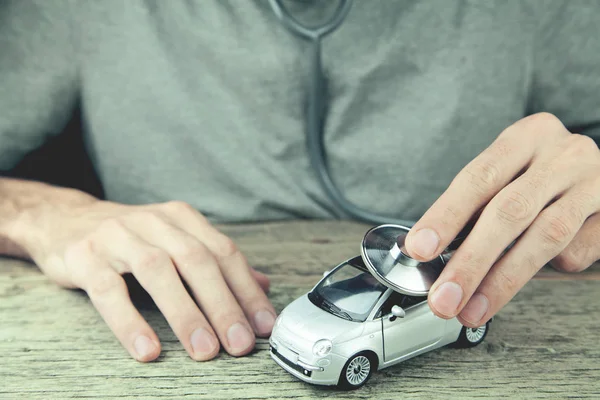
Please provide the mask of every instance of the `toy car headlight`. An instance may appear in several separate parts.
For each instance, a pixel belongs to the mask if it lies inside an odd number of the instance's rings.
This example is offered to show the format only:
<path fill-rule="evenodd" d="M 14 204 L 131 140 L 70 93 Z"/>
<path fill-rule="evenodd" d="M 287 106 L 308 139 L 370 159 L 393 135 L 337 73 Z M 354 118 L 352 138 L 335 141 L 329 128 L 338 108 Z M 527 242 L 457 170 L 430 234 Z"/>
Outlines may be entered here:
<path fill-rule="evenodd" d="M 321 339 L 315 343 L 312 350 L 314 355 L 321 357 L 326 356 L 331 351 L 332 347 L 332 343 L 330 340 L 326 339 Z"/>
<path fill-rule="evenodd" d="M 281 324 L 283 317 L 282 319 L 281 315 L 277 318 L 276 319 L 273 330 L 279 327 Z"/>

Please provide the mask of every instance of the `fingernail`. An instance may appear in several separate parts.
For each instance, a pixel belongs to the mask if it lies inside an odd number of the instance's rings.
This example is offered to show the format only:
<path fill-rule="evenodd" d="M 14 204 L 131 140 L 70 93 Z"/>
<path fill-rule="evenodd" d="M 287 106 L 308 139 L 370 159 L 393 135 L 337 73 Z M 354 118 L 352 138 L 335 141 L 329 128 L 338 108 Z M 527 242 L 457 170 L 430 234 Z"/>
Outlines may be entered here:
<path fill-rule="evenodd" d="M 419 256 L 424 258 L 428 258 L 433 256 L 437 249 L 439 245 L 440 241 L 439 237 L 435 231 L 429 228 L 425 228 L 418 231 L 411 237 L 409 245 L 411 250 Z"/>
<path fill-rule="evenodd" d="M 461 312 L 460 315 L 464 320 L 473 324 L 480 322 L 487 312 L 489 307 L 489 302 L 486 296 L 480 293 L 476 293 L 470 299 L 467 304 Z"/>
<path fill-rule="evenodd" d="M 433 306 L 438 313 L 450 317 L 454 316 L 458 307 L 461 302 L 463 294 L 461 286 L 454 282 L 445 282 L 434 291 L 431 301 Z"/>
<path fill-rule="evenodd" d="M 274 315 L 270 312 L 265 310 L 261 310 L 256 313 L 254 317 L 254 323 L 259 335 L 268 335 L 272 330 L 275 320 Z"/>
<path fill-rule="evenodd" d="M 156 346 L 154 342 L 146 336 L 140 335 L 135 339 L 134 343 L 134 347 L 139 359 L 141 360 L 145 360 L 152 355 L 156 350 Z"/>
<path fill-rule="evenodd" d="M 241 351 L 245 350 L 252 345 L 253 336 L 248 330 L 245 326 L 240 323 L 235 323 L 228 329 L 227 334 L 227 338 L 231 351 L 235 353 Z"/>
<path fill-rule="evenodd" d="M 213 353 L 218 344 L 214 336 L 209 333 L 205 328 L 199 328 L 194 330 L 191 336 L 191 344 L 195 355 L 202 356 L 207 356 Z"/>

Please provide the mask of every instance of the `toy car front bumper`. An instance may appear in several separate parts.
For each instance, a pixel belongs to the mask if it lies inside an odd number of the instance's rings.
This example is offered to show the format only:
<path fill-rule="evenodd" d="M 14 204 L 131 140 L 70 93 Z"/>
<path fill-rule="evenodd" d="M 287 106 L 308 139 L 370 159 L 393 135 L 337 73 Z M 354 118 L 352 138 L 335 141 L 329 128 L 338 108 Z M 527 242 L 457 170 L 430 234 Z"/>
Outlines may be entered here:
<path fill-rule="evenodd" d="M 307 362 L 299 358 L 295 361 L 290 360 L 277 350 L 282 345 L 271 339 L 270 354 L 274 361 L 280 366 L 288 372 L 299 379 L 312 384 L 323 385 L 337 385 L 339 380 L 341 370 L 345 362 L 340 356 L 330 354 L 327 358 L 327 361 L 320 363 L 323 365 L 316 365 L 311 362 Z"/>

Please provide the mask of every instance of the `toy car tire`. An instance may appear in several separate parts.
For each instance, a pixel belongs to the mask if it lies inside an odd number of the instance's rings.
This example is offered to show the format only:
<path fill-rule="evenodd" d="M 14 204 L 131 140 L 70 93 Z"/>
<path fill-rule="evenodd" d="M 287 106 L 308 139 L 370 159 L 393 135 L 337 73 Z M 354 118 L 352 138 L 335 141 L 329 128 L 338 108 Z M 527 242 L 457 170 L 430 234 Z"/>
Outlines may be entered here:
<path fill-rule="evenodd" d="M 353 390 L 362 387 L 370 378 L 376 368 L 376 362 L 373 355 L 367 352 L 361 352 L 348 359 L 341 372 L 338 384 L 339 387 L 346 390 Z"/>
<path fill-rule="evenodd" d="M 486 324 L 476 328 L 463 327 L 461 331 L 458 339 L 455 343 L 456 347 L 462 348 L 466 348 L 473 347 L 481 343 L 485 338 L 489 330 L 490 322 L 489 320 Z"/>

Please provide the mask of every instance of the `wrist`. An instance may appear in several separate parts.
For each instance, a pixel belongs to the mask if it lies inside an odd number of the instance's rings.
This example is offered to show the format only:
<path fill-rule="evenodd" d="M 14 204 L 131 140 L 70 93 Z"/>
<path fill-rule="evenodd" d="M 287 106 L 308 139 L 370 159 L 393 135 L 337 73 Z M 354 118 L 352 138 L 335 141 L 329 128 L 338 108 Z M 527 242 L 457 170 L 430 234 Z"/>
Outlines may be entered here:
<path fill-rule="evenodd" d="M 60 231 L 60 224 L 64 223 L 67 217 L 76 215 L 78 210 L 99 200 L 83 192 L 73 189 L 53 186 L 39 182 L 8 179 L 0 179 L 0 254 L 6 254 L 21 257 L 30 257 L 35 250 L 45 246 L 50 239 Z"/>

